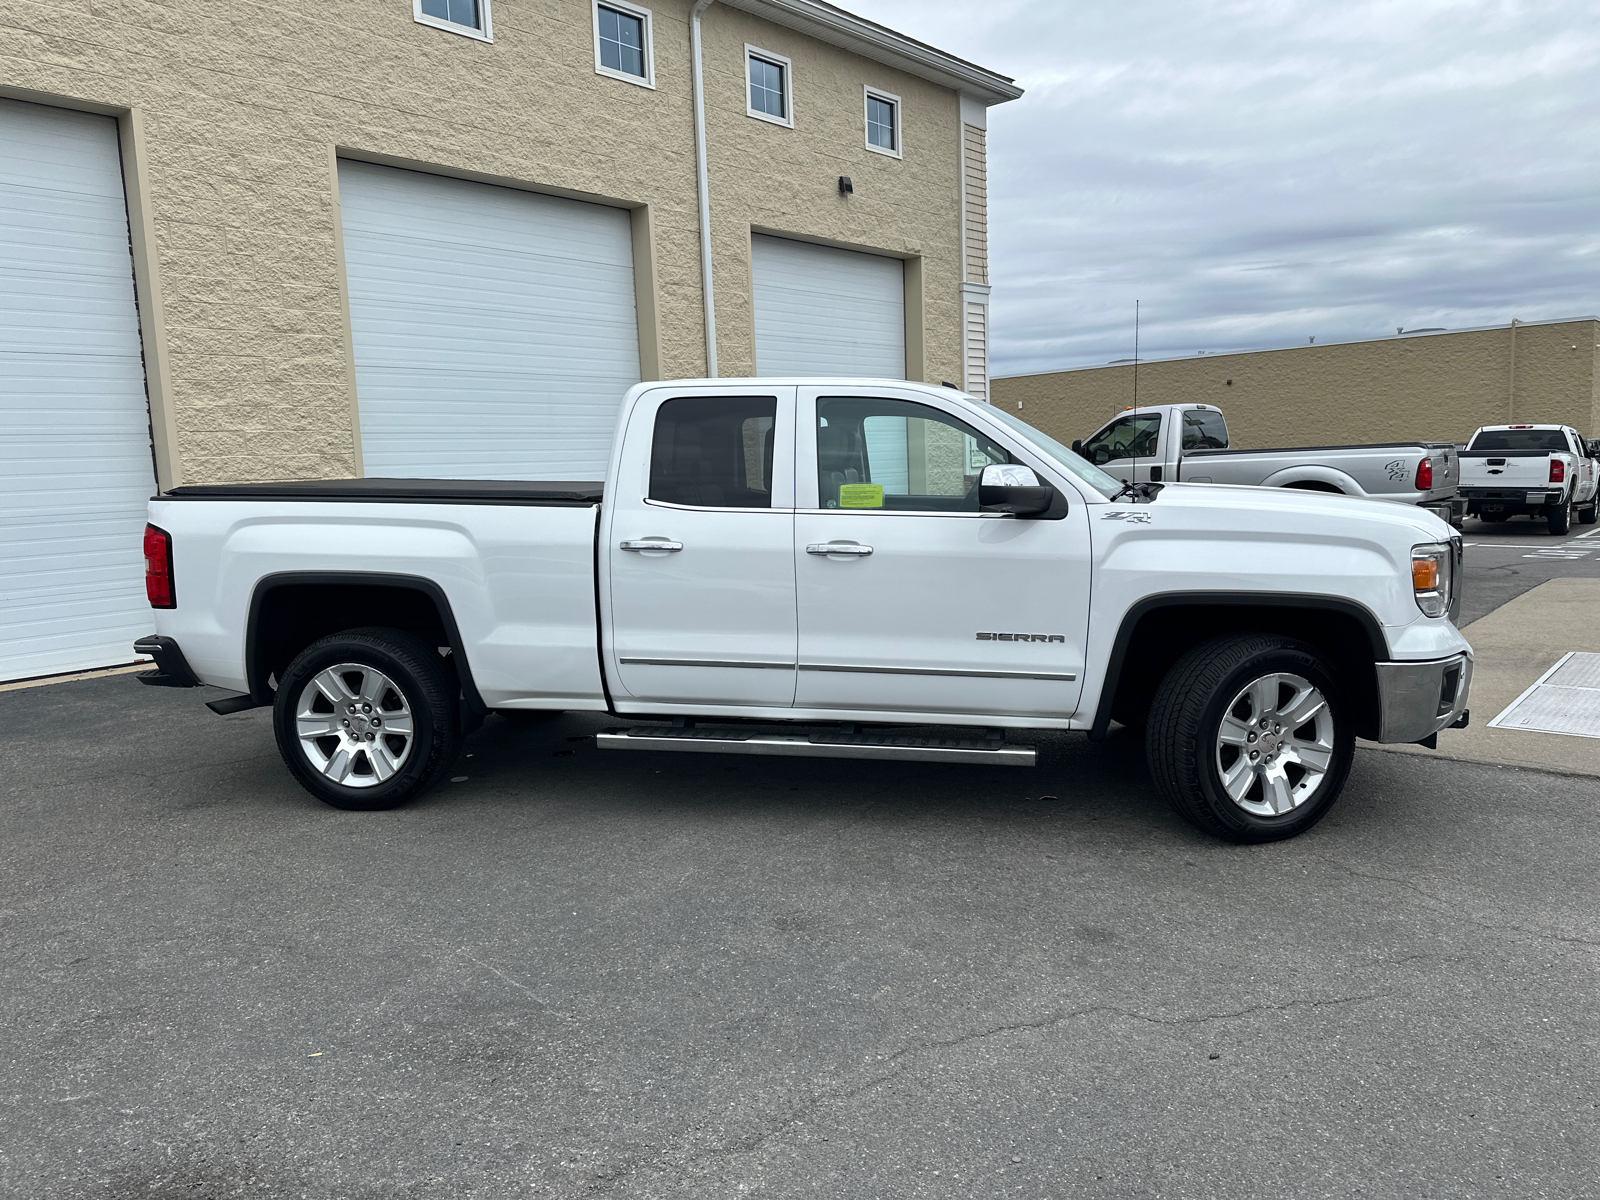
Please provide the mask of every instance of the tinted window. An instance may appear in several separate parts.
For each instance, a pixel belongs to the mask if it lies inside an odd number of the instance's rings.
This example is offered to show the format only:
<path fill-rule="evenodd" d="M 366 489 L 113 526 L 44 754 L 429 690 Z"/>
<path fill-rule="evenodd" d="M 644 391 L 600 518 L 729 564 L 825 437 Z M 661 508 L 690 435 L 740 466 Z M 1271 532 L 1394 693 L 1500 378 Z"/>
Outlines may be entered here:
<path fill-rule="evenodd" d="M 657 412 L 652 449 L 649 498 L 666 502 L 707 507 L 770 508 L 776 399 L 757 397 L 690 397 L 667 400 Z"/>
<path fill-rule="evenodd" d="M 1118 418 L 1084 443 L 1083 456 L 1098 465 L 1119 459 L 1137 457 L 1153 457 L 1156 451 L 1161 419 L 1160 413 L 1136 413 Z"/>
<path fill-rule="evenodd" d="M 1212 410 L 1185 410 L 1182 414 L 1182 450 L 1225 449 L 1228 445 L 1228 435 L 1226 425 L 1221 412 Z"/>
<path fill-rule="evenodd" d="M 819 499 L 823 508 L 916 511 L 978 511 L 977 482 L 984 466 L 1013 461 L 1002 448 L 958 419 L 921 404 L 890 399 L 824 398 L 817 400 L 817 432 Z"/>
<path fill-rule="evenodd" d="M 1562 452 L 1568 450 L 1567 439 L 1562 430 L 1530 430 L 1496 430 L 1480 432 L 1474 438 L 1468 449 L 1476 451 L 1541 451 Z"/>

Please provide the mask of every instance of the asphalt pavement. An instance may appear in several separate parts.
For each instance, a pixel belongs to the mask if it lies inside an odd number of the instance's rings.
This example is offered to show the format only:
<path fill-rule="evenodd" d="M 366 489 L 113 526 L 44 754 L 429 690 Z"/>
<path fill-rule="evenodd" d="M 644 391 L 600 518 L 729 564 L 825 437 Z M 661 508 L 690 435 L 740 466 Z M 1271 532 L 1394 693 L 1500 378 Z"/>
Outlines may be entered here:
<path fill-rule="evenodd" d="M 1600 578 L 1600 525 L 1588 526 L 1574 523 L 1567 535 L 1550 535 L 1545 521 L 1519 517 L 1498 524 L 1468 519 L 1462 534 L 1466 548 L 1466 585 L 1460 625 L 1465 626 L 1495 610 L 1525 592 L 1552 578 Z"/>
<path fill-rule="evenodd" d="M 448 784 L 402 811 L 338 813 L 299 790 L 279 763 L 265 711 L 215 718 L 196 693 L 147 689 L 125 674 L 0 693 L 0 1196 L 33 1198 L 750 1197 L 1586 1197 L 1600 1195 L 1600 972 L 1598 779 L 1359 750 L 1347 793 L 1323 825 L 1290 843 L 1246 848 L 1214 842 L 1175 820 L 1154 795 L 1133 737 L 1043 736 L 1036 770 L 598 752 L 589 737 L 602 721 L 573 715 L 530 729 L 492 718 Z M 1575 570 L 1573 560 L 1506 571 Z M 1469 576 L 1496 553 L 1472 549 Z"/>

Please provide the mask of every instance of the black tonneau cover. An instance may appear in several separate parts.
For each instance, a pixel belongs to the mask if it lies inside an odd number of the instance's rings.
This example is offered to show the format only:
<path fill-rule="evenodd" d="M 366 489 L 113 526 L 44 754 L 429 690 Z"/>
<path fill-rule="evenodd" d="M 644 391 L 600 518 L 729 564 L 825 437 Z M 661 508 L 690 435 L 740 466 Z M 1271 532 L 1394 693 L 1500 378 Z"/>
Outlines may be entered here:
<path fill-rule="evenodd" d="M 271 500 L 495 504 L 561 506 L 591 506 L 603 500 L 604 484 L 596 481 L 520 481 L 381 478 L 358 478 L 227 484 L 185 485 L 171 489 L 158 498 L 189 500 Z"/>

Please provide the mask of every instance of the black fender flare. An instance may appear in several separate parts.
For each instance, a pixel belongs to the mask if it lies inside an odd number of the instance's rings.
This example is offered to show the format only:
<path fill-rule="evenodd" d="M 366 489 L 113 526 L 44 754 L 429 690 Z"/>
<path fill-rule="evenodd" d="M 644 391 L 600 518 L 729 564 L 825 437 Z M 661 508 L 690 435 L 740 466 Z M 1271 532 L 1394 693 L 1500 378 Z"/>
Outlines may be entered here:
<path fill-rule="evenodd" d="M 1106 736 L 1112 718 L 1111 711 L 1132 637 L 1141 620 L 1151 612 L 1168 607 L 1267 607 L 1331 612 L 1354 619 L 1366 634 L 1375 662 L 1388 660 L 1388 648 L 1381 624 L 1369 608 L 1352 599 L 1315 594 L 1205 591 L 1157 593 L 1135 602 L 1124 614 L 1113 643 L 1089 737 L 1097 742 Z"/>
<path fill-rule="evenodd" d="M 476 686 L 462 638 L 448 598 L 440 585 L 425 577 L 393 573 L 361 572 L 291 571 L 266 575 L 257 581 L 252 592 L 247 622 L 245 644 L 247 681 L 251 698 L 261 705 L 272 704 L 274 694 L 268 684 L 268 672 L 261 658 L 258 642 L 261 612 L 268 596 L 277 589 L 289 586 L 367 586 L 414 591 L 426 596 L 434 605 L 441 620 L 461 687 L 466 717 L 480 721 L 488 710 Z"/>

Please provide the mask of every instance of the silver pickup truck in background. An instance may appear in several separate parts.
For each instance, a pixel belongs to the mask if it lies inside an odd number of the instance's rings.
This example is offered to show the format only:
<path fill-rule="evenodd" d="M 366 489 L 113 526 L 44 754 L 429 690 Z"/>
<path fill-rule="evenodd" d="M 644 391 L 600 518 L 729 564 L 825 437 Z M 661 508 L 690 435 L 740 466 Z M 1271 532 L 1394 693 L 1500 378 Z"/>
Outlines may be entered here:
<path fill-rule="evenodd" d="M 1469 515 L 1491 522 L 1501 522 L 1521 513 L 1546 520 L 1550 534 L 1568 534 L 1575 515 L 1581 524 L 1594 524 L 1600 515 L 1594 444 L 1586 442 L 1574 428 L 1551 424 L 1520 424 L 1481 427 L 1461 454 L 1461 490 Z"/>
<path fill-rule="evenodd" d="M 1274 486 L 1386 500 L 1422 507 L 1457 527 L 1465 514 L 1465 503 L 1458 498 L 1459 470 L 1456 447 L 1449 443 L 1417 442 L 1243 450 L 1232 446 L 1222 410 L 1202 403 L 1140 407 L 1123 412 L 1071 448 L 1123 482 L 1174 482 Z"/>

